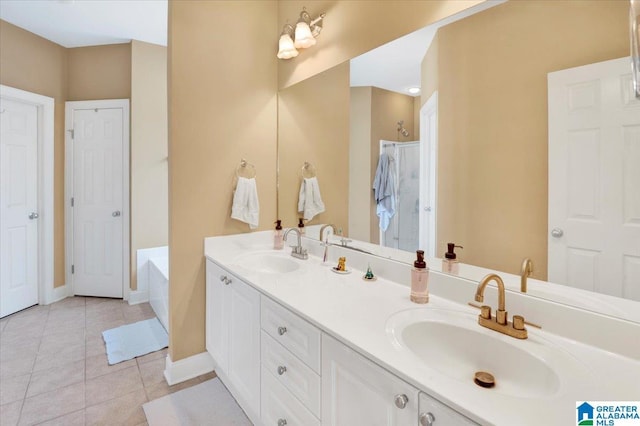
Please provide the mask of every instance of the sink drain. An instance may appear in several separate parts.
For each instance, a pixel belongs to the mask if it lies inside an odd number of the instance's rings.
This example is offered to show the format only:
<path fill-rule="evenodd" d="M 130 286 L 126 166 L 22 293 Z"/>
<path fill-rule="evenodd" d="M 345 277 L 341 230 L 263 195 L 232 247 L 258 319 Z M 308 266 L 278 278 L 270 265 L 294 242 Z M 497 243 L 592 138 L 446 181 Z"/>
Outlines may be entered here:
<path fill-rule="evenodd" d="M 476 384 L 481 387 L 486 388 L 491 388 L 495 386 L 495 379 L 493 375 L 487 372 L 481 371 L 475 373 L 474 382 Z"/>

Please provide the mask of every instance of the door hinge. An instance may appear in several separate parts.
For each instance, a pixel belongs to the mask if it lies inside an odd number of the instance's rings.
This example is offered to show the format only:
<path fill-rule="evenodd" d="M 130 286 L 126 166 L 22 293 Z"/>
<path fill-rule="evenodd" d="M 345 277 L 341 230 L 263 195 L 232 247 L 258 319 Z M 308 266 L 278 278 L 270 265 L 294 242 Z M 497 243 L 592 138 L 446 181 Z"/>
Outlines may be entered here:
<path fill-rule="evenodd" d="M 74 197 L 71 197 L 70 201 L 71 207 L 74 207 Z"/>
<path fill-rule="evenodd" d="M 74 274 L 75 272 L 75 266 L 73 265 L 71 265 L 71 273 Z"/>
<path fill-rule="evenodd" d="M 75 134 L 74 129 L 70 129 L 66 131 L 70 132 L 71 137 L 72 141 L 75 137 Z"/>

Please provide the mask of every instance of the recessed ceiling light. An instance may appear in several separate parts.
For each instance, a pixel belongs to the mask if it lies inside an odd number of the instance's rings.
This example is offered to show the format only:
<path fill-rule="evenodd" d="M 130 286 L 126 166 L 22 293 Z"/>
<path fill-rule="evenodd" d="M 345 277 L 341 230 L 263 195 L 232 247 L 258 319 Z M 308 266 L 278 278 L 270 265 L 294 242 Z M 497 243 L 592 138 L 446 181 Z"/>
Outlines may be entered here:
<path fill-rule="evenodd" d="M 422 90 L 418 87 L 411 87 L 406 90 L 411 94 L 419 94 L 421 91 Z"/>

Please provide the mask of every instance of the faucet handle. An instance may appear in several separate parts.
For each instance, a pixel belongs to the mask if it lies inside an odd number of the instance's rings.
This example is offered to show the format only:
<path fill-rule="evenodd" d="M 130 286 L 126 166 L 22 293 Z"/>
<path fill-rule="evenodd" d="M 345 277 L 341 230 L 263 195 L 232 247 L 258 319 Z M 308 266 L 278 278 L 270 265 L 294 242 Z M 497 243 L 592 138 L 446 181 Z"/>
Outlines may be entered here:
<path fill-rule="evenodd" d="M 480 316 L 485 319 L 491 319 L 491 307 L 486 305 L 484 305 L 480 307 L 481 311 Z"/>
<path fill-rule="evenodd" d="M 513 328 L 517 330 L 524 330 L 525 328 L 524 326 L 525 322 L 524 317 L 520 315 L 514 315 L 513 318 Z"/>

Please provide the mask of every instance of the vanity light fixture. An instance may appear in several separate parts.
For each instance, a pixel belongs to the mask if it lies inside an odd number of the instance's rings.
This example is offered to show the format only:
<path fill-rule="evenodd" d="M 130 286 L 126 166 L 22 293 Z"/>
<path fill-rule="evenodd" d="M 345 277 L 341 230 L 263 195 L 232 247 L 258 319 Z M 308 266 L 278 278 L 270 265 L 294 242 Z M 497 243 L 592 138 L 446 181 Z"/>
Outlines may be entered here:
<path fill-rule="evenodd" d="M 289 59 L 297 56 L 299 52 L 295 47 L 293 39 L 294 33 L 294 29 L 292 25 L 286 24 L 284 27 L 279 40 L 279 49 L 277 57 L 281 59 Z"/>
<path fill-rule="evenodd" d="M 298 49 L 311 47 L 316 44 L 316 39 L 320 34 L 322 30 L 322 20 L 326 15 L 324 12 L 312 20 L 305 6 L 302 11 L 294 29 L 292 25 L 286 23 L 280 36 L 279 45 L 279 49 L 277 57 L 281 59 L 289 59 L 298 55 Z"/>

